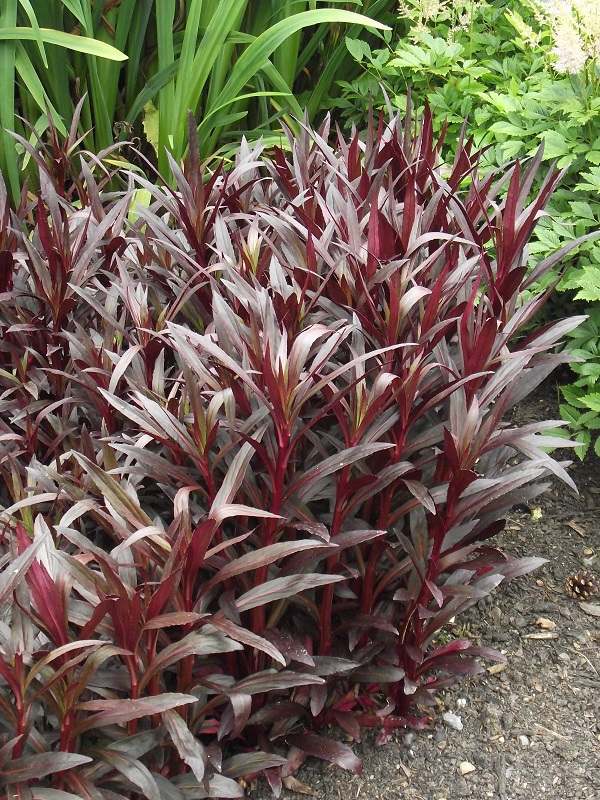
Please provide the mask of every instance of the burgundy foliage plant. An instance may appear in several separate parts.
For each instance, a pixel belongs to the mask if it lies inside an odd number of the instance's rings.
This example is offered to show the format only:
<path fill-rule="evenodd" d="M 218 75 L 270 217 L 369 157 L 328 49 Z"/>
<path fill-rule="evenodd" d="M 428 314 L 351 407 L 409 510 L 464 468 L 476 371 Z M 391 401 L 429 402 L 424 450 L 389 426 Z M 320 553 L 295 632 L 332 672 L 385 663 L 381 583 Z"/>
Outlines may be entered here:
<path fill-rule="evenodd" d="M 419 127 L 409 121 L 369 126 L 364 139 L 308 130 L 270 157 L 243 144 L 234 163 L 211 171 L 199 161 L 193 139 L 184 171 L 171 162 L 176 190 L 129 173 L 111 176 L 100 162 L 55 139 L 39 154 L 41 190 L 11 213 L 3 184 L 0 196 L 0 788 L 4 797 L 40 800 L 172 800 L 241 797 L 243 780 L 264 773 L 277 795 L 309 754 L 358 772 L 361 766 L 350 748 L 322 735 L 334 723 L 357 741 L 363 728 L 376 728 L 381 743 L 398 727 L 424 725 L 436 691 L 483 669 L 478 660 L 503 656 L 440 632 L 449 621 L 505 581 L 535 568 L 542 560 L 514 558 L 491 544 L 510 507 L 542 492 L 547 475 L 572 480 L 546 450 L 557 442 L 544 434 L 556 421 L 515 427 L 506 414 L 567 357 L 552 349 L 581 320 L 571 319 L 533 330 L 531 323 L 547 296 L 525 290 L 561 259 L 560 252 L 527 275 L 523 251 L 559 177 L 549 173 L 537 197 L 529 197 L 541 157 L 479 179 L 476 154 L 464 140 L 453 165 L 442 165 L 428 114 Z"/>

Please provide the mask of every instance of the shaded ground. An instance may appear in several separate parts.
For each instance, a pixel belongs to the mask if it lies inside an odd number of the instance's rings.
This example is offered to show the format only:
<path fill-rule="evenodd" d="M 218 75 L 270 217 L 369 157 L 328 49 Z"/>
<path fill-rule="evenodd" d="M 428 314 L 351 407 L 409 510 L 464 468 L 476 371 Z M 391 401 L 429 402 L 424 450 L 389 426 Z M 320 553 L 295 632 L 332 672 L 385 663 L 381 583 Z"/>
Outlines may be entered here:
<path fill-rule="evenodd" d="M 359 777 L 312 759 L 296 776 L 316 798 L 344 798 L 348 800 L 456 800 L 460 798 L 503 800 L 525 797 L 531 800 L 600 800 L 600 617 L 589 613 L 565 593 L 565 580 L 583 568 L 600 574 L 600 460 L 591 455 L 583 465 L 578 462 L 570 469 L 581 494 L 576 496 L 559 482 L 535 502 L 533 513 L 514 514 L 499 542 L 514 554 L 548 557 L 549 563 L 535 573 L 498 588 L 495 594 L 457 619 L 457 633 L 502 650 L 508 656 L 508 666 L 498 665 L 441 695 L 435 720 L 422 733 L 400 731 L 388 745 L 376 749 L 372 736 L 352 747 L 363 760 L 364 771 Z M 554 387 L 550 385 L 515 413 L 515 421 L 557 417 Z M 273 796 L 264 783 L 249 793 L 256 800 Z M 454 728 L 441 718 L 446 711 L 461 718 Z M 282 798 L 301 797 L 284 789 Z"/>

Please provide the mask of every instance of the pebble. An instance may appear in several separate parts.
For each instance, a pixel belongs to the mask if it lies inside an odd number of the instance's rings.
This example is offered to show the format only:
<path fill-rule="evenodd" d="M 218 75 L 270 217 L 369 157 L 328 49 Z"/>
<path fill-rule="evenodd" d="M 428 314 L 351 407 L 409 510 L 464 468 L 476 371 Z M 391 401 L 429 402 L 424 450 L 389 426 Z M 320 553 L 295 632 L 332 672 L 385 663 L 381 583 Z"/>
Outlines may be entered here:
<path fill-rule="evenodd" d="M 530 743 L 530 741 L 528 737 L 524 735 L 522 735 L 518 736 L 519 742 L 522 747 L 529 747 Z"/>
<path fill-rule="evenodd" d="M 485 754 L 478 752 L 474 752 L 472 758 L 475 765 L 481 768 L 487 768 L 487 758 Z"/>
<path fill-rule="evenodd" d="M 451 712 L 446 712 L 442 714 L 442 718 L 447 725 L 451 728 L 457 731 L 462 731 L 464 726 L 461 717 Z"/>
<path fill-rule="evenodd" d="M 417 738 L 417 734 L 414 732 L 409 732 L 403 736 L 403 742 L 405 746 L 409 747 L 415 742 Z"/>
<path fill-rule="evenodd" d="M 514 624 L 517 629 L 520 629 L 524 628 L 528 624 L 526 619 L 522 616 L 518 616 L 515 620 Z"/>
<path fill-rule="evenodd" d="M 584 631 L 578 630 L 572 630 L 571 629 L 564 631 L 565 635 L 582 643 L 587 643 L 588 638 L 589 638 L 588 634 Z"/>
<path fill-rule="evenodd" d="M 498 736 L 502 734 L 503 730 L 500 721 L 502 715 L 500 710 L 495 704 L 488 704 L 481 710 L 480 719 L 481 727 L 487 736 Z"/>
<path fill-rule="evenodd" d="M 436 730 L 435 734 L 434 735 L 434 741 L 439 744 L 440 743 L 445 741 L 447 737 L 446 738 L 446 734 L 445 730 L 440 728 L 441 729 Z"/>
<path fill-rule="evenodd" d="M 514 712 L 508 711 L 501 715 L 501 719 L 502 723 L 506 729 L 512 729 L 514 722 Z"/>
<path fill-rule="evenodd" d="M 490 611 L 490 615 L 495 625 L 499 625 L 501 621 L 502 617 L 502 611 L 498 606 L 494 606 Z"/>
<path fill-rule="evenodd" d="M 532 607 L 532 611 L 539 613 L 546 613 L 560 611 L 561 606 L 557 603 L 544 602 L 536 604 Z"/>

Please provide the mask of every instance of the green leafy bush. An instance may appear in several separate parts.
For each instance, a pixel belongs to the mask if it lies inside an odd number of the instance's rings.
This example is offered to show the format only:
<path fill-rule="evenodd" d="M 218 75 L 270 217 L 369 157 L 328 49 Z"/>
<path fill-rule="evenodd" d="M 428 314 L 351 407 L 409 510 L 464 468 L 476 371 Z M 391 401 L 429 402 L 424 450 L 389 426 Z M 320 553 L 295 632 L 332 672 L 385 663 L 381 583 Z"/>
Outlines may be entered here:
<path fill-rule="evenodd" d="M 148 140 L 148 150 L 167 177 L 167 146 L 179 163 L 184 154 L 187 113 L 191 108 L 198 120 L 202 155 L 210 156 L 234 136 L 239 142 L 242 129 L 255 139 L 279 129 L 278 117 L 291 112 L 301 119 L 302 109 L 293 93 L 303 90 L 307 72 L 313 89 L 303 102 L 313 116 L 320 107 L 320 100 L 343 70 L 343 32 L 359 37 L 367 29 L 385 28 L 379 21 L 394 4 L 392 0 L 370 0 L 354 3 L 364 14 L 341 10 L 336 3 L 317 3 L 313 0 L 189 0 L 179 3 L 174 0 L 114 0 L 94 3 L 90 0 L 3 0 L 0 11 L 0 128 L 29 135 L 18 116 L 26 118 L 42 134 L 48 125 L 47 109 L 64 136 L 79 99 L 83 99 L 80 133 L 90 151 L 96 153 L 110 146 L 116 133 L 124 140 Z M 3 131 L 0 135 L 0 165 L 15 201 L 19 195 L 28 158 Z"/>
<path fill-rule="evenodd" d="M 410 120 L 329 145 L 329 129 L 304 131 L 271 159 L 244 143 L 229 172 L 202 164 L 190 119 L 190 156 L 183 173 L 172 159 L 176 190 L 130 174 L 127 192 L 106 192 L 111 175 L 68 142 L 31 155 L 41 167 L 40 193 L 11 214 L 5 186 L 0 191 L 0 483 L 3 530 L 0 546 L 0 782 L 6 790 L 37 798 L 131 798 L 242 797 L 236 778 L 264 773 L 276 793 L 309 754 L 358 772 L 361 765 L 348 746 L 320 736 L 334 722 L 357 740 L 363 727 L 378 728 L 381 743 L 398 727 L 422 725 L 436 691 L 483 669 L 476 659 L 504 657 L 465 640 L 437 636 L 449 620 L 506 581 L 538 566 L 542 560 L 509 556 L 490 543 L 513 504 L 538 495 L 550 473 L 573 485 L 562 465 L 544 451 L 551 420 L 518 428 L 504 421 L 507 412 L 568 357 L 552 349 L 580 320 L 570 319 L 524 333 L 548 295 L 523 298 L 523 291 L 556 263 L 553 255 L 527 277 L 524 248 L 558 179 L 553 172 L 533 199 L 528 197 L 538 161 L 478 179 L 476 155 L 464 144 L 452 169 L 443 168 L 429 115 L 415 135 Z"/>

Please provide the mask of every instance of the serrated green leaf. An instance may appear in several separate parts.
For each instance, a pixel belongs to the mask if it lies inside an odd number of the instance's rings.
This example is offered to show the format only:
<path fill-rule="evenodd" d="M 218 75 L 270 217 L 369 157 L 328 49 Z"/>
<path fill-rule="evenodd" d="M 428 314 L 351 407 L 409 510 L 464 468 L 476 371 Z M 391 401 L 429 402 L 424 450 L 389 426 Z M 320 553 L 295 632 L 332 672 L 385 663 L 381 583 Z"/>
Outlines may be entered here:
<path fill-rule="evenodd" d="M 574 215 L 581 218 L 596 221 L 596 216 L 590 204 L 584 201 L 571 201 L 569 205 Z"/>
<path fill-rule="evenodd" d="M 575 452 L 579 458 L 579 459 L 583 461 L 589 449 L 591 442 L 591 434 L 588 430 L 577 433 L 574 440 L 583 446 L 575 448 Z"/>
<path fill-rule="evenodd" d="M 600 412 L 600 393 L 590 393 L 585 395 L 581 398 L 581 402 L 590 409 L 595 411 Z"/>
<path fill-rule="evenodd" d="M 588 412 L 589 416 L 585 414 L 581 421 L 587 429 L 592 430 L 600 430 L 600 416 L 595 412 Z"/>
<path fill-rule="evenodd" d="M 579 287 L 570 287 L 578 289 L 574 299 L 592 301 L 594 302 L 600 300 L 600 267 L 589 265 L 584 267 L 582 272 L 578 276 Z"/>
<path fill-rule="evenodd" d="M 567 403 L 575 408 L 579 408 L 582 409 L 586 407 L 583 403 L 581 398 L 586 393 L 574 386 L 561 386 L 560 389 Z"/>
<path fill-rule="evenodd" d="M 353 39 L 349 37 L 346 37 L 345 42 L 347 48 L 350 53 L 356 60 L 360 62 L 365 58 L 371 58 L 371 49 L 367 43 L 359 39 Z"/>
<path fill-rule="evenodd" d="M 524 128 L 504 121 L 500 121 L 490 126 L 490 131 L 494 133 L 504 135 L 513 138 L 521 138 L 525 132 Z"/>
<path fill-rule="evenodd" d="M 588 172 L 581 173 L 580 177 L 585 180 L 575 185 L 574 190 L 577 191 L 587 192 L 591 190 L 596 192 L 600 191 L 600 166 L 598 167 L 594 167 Z"/>
<path fill-rule="evenodd" d="M 559 409 L 562 419 L 570 423 L 575 425 L 579 424 L 580 415 L 576 409 L 569 405 L 561 404 L 559 407 Z"/>

